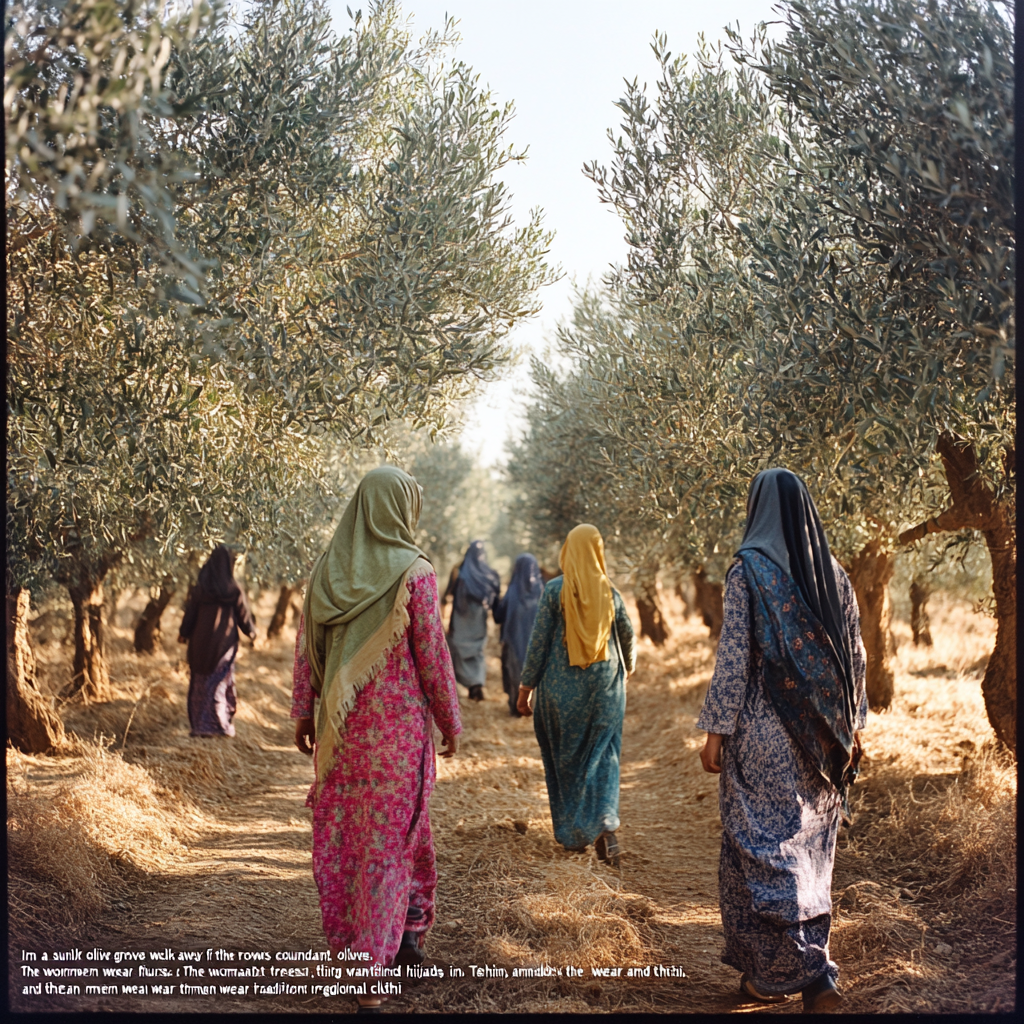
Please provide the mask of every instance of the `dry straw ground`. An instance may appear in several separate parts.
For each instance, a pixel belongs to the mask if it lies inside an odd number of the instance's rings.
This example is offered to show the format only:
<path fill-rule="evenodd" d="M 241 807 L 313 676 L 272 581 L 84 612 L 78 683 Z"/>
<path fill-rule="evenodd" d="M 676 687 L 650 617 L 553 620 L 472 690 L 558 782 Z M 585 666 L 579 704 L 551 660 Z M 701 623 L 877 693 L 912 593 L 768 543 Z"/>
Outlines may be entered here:
<path fill-rule="evenodd" d="M 124 598 L 111 632 L 116 700 L 104 706 L 66 706 L 64 719 L 78 737 L 76 749 L 61 757 L 28 757 L 8 749 L 11 988 L 14 1009 L 350 1011 L 349 1000 L 294 997 L 233 998 L 21 997 L 20 951 L 69 948 L 293 950 L 324 949 L 309 858 L 309 813 L 303 806 L 311 765 L 293 749 L 288 714 L 292 633 L 240 657 L 238 735 L 231 741 L 189 738 L 185 708 L 187 677 L 175 637 L 178 613 L 167 613 L 164 648 L 152 658 L 132 654 L 130 625 L 140 600 Z M 719 963 L 721 932 L 715 897 L 718 843 L 717 780 L 701 772 L 698 755 L 703 736 L 693 727 L 715 657 L 706 630 L 665 596 L 673 637 L 662 651 L 641 642 L 638 672 L 630 681 L 623 749 L 621 871 L 612 871 L 589 854 L 567 855 L 552 839 L 543 776 L 530 722 L 508 717 L 492 639 L 489 699 L 480 706 L 463 701 L 464 743 L 458 759 L 440 764 L 432 811 L 439 861 L 438 923 L 428 942 L 433 961 L 465 968 L 467 978 L 409 985 L 391 1009 L 427 1011 L 725 1011 L 737 1009 L 735 972 Z M 864 775 L 855 792 L 856 822 L 841 834 L 836 864 L 833 948 L 850 1011 L 1007 1011 L 1015 1006 L 1015 768 L 991 743 L 978 683 L 992 640 L 992 622 L 955 602 L 935 602 L 932 649 L 915 649 L 900 622 L 896 703 L 890 712 L 870 717 Z M 673 965 L 687 972 L 684 980 L 647 977 L 483 981 L 470 978 L 470 965 L 591 967 Z M 67 677 L 69 655 L 52 615 L 36 629 L 42 672 L 52 686 Z M 270 619 L 269 598 L 257 609 L 261 627 Z M 751 1012 L 789 1012 L 793 1004 Z"/>

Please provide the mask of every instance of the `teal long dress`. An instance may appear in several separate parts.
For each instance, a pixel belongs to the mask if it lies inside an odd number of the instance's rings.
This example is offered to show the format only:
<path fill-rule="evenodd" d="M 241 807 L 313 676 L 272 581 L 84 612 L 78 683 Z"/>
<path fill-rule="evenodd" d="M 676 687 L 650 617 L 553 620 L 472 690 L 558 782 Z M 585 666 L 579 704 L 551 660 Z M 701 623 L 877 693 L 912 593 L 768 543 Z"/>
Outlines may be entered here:
<path fill-rule="evenodd" d="M 549 581 L 541 597 L 522 672 L 521 685 L 534 689 L 534 726 L 544 766 L 555 837 L 565 847 L 578 848 L 592 843 L 603 832 L 619 828 L 618 810 L 621 739 L 626 700 L 625 681 L 635 662 L 634 632 L 621 595 L 614 589 L 615 628 L 608 648 L 609 658 L 584 669 L 570 665 L 564 638 L 564 621 L 560 600 L 563 577 Z M 621 659 L 614 639 L 617 632 Z"/>

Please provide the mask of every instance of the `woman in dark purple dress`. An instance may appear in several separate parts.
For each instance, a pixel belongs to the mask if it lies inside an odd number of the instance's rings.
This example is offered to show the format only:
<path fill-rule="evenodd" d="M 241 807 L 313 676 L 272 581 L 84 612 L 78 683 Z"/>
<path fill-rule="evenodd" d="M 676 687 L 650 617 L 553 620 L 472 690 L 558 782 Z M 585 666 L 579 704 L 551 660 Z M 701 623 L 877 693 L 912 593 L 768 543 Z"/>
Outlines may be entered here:
<path fill-rule="evenodd" d="M 245 596 L 233 577 L 234 555 L 223 545 L 218 545 L 199 573 L 196 585 L 189 592 L 177 642 L 188 644 L 187 660 L 191 671 L 187 704 L 192 736 L 235 735 L 233 720 L 236 708 L 236 694 L 233 670 L 239 644 L 239 628 L 255 641 L 256 627 Z"/>

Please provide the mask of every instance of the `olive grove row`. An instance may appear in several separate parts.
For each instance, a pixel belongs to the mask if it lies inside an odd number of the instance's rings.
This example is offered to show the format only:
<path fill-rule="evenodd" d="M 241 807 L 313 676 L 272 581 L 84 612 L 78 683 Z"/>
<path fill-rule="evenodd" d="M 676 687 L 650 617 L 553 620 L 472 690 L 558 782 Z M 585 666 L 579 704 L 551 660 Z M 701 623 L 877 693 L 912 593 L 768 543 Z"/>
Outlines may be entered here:
<path fill-rule="evenodd" d="M 416 43 L 397 3 L 383 0 L 337 35 L 322 0 L 253 0 L 235 17 L 221 0 L 169 6 L 154 0 L 16 0 L 5 7 L 5 66 L 8 377 L 7 595 L 10 735 L 25 732 L 27 746 L 52 746 L 58 726 L 32 686 L 25 620 L 30 597 L 63 586 L 74 607 L 74 664 L 67 694 L 103 701 L 110 692 L 104 649 L 104 585 L 152 585 L 160 591 L 139 640 L 144 649 L 169 595 L 192 575 L 212 543 L 225 540 L 245 550 L 249 577 L 272 585 L 293 583 L 317 554 L 361 463 L 382 449 L 412 459 L 423 437 L 445 430 L 457 406 L 509 361 L 508 331 L 538 308 L 537 290 L 554 276 L 544 260 L 549 238 L 537 212 L 524 224 L 513 223 L 500 170 L 522 156 L 505 138 L 513 109 L 496 105 L 471 69 L 454 58 L 454 23 Z M 401 438 L 387 426 L 399 417 L 411 427 Z"/>
<path fill-rule="evenodd" d="M 816 498 L 835 551 L 856 585 L 868 658 L 868 695 L 873 708 L 889 706 L 893 689 L 888 589 L 895 550 L 939 531 L 963 542 L 981 535 L 991 557 L 997 640 L 982 683 L 994 732 L 1012 749 L 1016 743 L 1016 596 L 1015 527 L 1013 7 L 970 0 L 783 0 L 784 37 L 769 43 L 763 25 L 749 41 L 730 31 L 726 47 L 701 45 L 692 60 L 670 54 L 664 35 L 653 41 L 662 74 L 651 92 L 634 82 L 620 101 L 621 132 L 610 134 L 612 165 L 586 167 L 601 200 L 616 209 L 625 228 L 629 259 L 578 297 L 573 318 L 560 330 L 552 360 L 534 362 L 535 401 L 509 469 L 536 546 L 551 544 L 583 518 L 610 534 L 633 570 L 639 598 L 651 607 L 658 570 L 694 578 L 698 590 L 718 590 L 742 533 L 747 486 L 757 470 L 781 463 L 803 475 Z"/>

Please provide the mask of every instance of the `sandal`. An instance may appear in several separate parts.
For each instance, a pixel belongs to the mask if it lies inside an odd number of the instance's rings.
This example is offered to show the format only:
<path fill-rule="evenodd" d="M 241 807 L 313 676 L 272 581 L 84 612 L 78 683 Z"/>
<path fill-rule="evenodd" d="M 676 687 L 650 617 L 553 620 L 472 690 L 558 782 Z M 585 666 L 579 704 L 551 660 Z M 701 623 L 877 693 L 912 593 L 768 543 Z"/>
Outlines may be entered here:
<path fill-rule="evenodd" d="M 747 1002 L 754 1001 L 769 1004 L 776 1004 L 786 1002 L 789 997 L 785 994 L 770 994 L 762 993 L 756 989 L 751 979 L 745 973 L 741 976 L 739 988 L 740 994 Z"/>
<path fill-rule="evenodd" d="M 619 868 L 620 848 L 614 831 L 607 831 L 600 834 L 595 842 L 595 851 L 599 859 L 615 868 Z"/>
<path fill-rule="evenodd" d="M 485 699 L 483 689 L 483 687 L 479 685 L 475 685 L 469 688 L 469 699 L 475 701 L 482 701 Z"/>
<path fill-rule="evenodd" d="M 833 1012 L 840 1004 L 843 998 L 830 975 L 826 973 L 813 982 L 802 990 L 803 1013 L 826 1013 Z"/>

